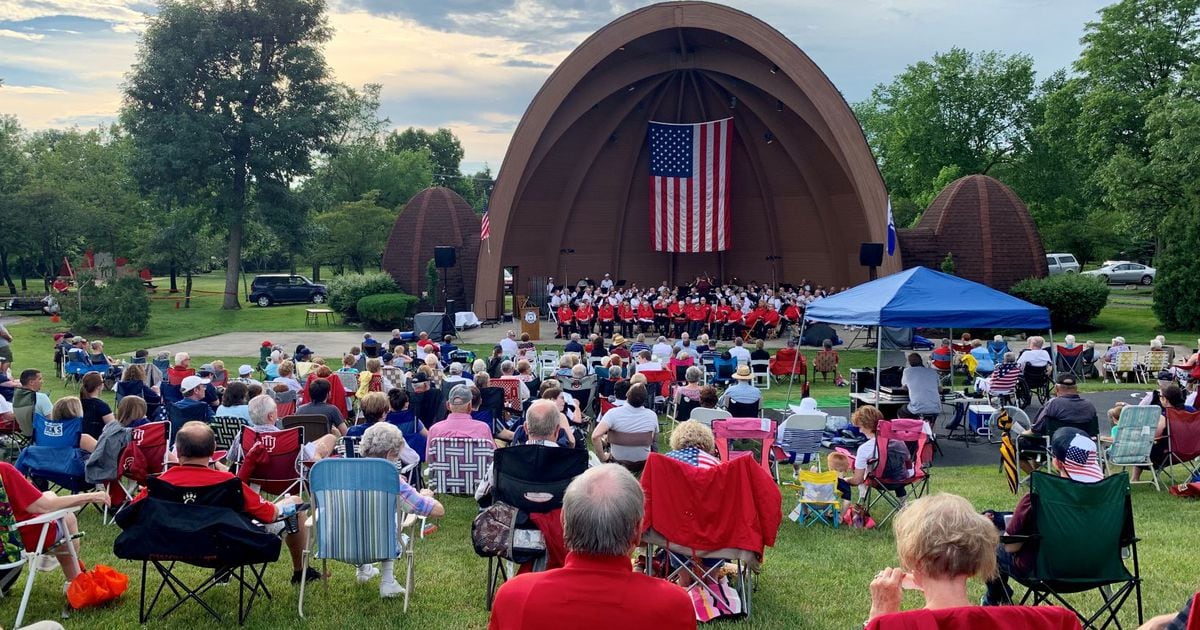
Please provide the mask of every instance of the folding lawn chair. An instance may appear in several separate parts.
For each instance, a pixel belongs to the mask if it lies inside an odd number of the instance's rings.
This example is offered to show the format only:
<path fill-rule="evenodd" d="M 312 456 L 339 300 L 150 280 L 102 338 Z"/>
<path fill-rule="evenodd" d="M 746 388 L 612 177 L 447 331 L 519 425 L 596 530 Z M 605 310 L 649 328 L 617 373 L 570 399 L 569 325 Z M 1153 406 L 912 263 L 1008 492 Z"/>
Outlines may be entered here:
<path fill-rule="evenodd" d="M 651 454 L 640 481 L 645 494 L 646 513 L 641 541 L 645 549 L 647 574 L 678 582 L 694 597 L 704 597 L 736 613 L 752 615 L 753 582 L 761 567 L 764 548 L 773 545 L 782 519 L 781 496 L 778 486 L 752 459 L 742 457 L 716 467 L 700 469 L 659 454 Z M 727 587 L 719 577 L 725 562 L 734 564 L 736 569 Z M 742 524 L 737 539 L 730 536 L 732 521 Z"/>
<path fill-rule="evenodd" d="M 238 474 L 241 479 L 257 491 L 278 496 L 287 493 L 303 494 L 305 487 L 303 456 L 304 441 L 301 427 L 269 432 L 257 432 L 247 426 L 242 431 L 239 440 L 242 458 Z"/>
<path fill-rule="evenodd" d="M 1148 350 L 1144 356 L 1142 364 L 1143 370 L 1143 374 L 1147 376 L 1152 375 L 1157 375 L 1159 372 L 1170 369 L 1170 354 L 1165 350 Z"/>
<path fill-rule="evenodd" d="M 874 465 L 868 464 L 863 502 L 872 514 L 878 526 L 884 525 L 904 504 L 896 493 L 900 488 L 911 489 L 913 499 L 919 498 L 928 491 L 929 471 L 932 461 L 932 445 L 924 431 L 925 421 L 913 419 L 899 419 L 879 422 L 876 435 L 876 456 Z M 887 477 L 888 459 L 897 453 L 888 447 L 892 441 L 902 442 L 912 460 L 909 469 L 911 475 L 904 479 L 892 479 Z M 874 506 L 882 500 L 893 508 L 882 519 L 875 513 Z"/>
<path fill-rule="evenodd" d="M 170 423 L 165 421 L 148 423 L 131 429 L 131 439 L 129 448 L 136 449 L 140 454 L 140 458 L 145 464 L 145 468 L 131 467 L 124 461 L 117 467 L 121 474 L 115 479 L 108 481 L 105 485 L 110 497 L 111 506 L 104 506 L 102 513 L 102 522 L 107 525 L 113 523 L 109 519 L 111 509 L 113 515 L 131 501 L 139 484 L 143 484 L 151 476 L 159 475 L 167 469 L 170 438 Z"/>
<path fill-rule="evenodd" d="M 1062 608 L 1050 606 L 996 606 L 990 607 L 968 606 L 934 610 L 918 609 L 878 616 L 870 620 L 866 626 L 865 630 L 933 630 L 945 628 L 1036 628 L 1040 630 L 1081 630 L 1079 620 L 1072 612 Z"/>
<path fill-rule="evenodd" d="M 840 475 L 835 471 L 816 472 L 801 470 L 797 478 L 798 484 L 788 484 L 788 487 L 798 490 L 798 504 L 789 516 L 803 528 L 819 523 L 838 528 L 843 500 L 850 500 L 850 497 L 840 497 L 836 487 Z"/>
<path fill-rule="evenodd" d="M 699 401 L 691 398 L 685 395 L 680 395 L 677 400 L 673 398 L 668 410 L 668 416 L 674 425 L 691 419 L 692 414 L 699 406 Z"/>
<path fill-rule="evenodd" d="M 6 490 L 0 482 L 0 549 L 0 585 L 5 591 L 18 579 L 23 568 L 28 573 L 13 628 L 21 628 L 31 594 L 40 558 L 51 554 L 60 546 L 65 546 L 74 562 L 78 562 L 74 546 L 70 542 L 70 536 L 62 536 L 67 531 L 66 515 L 80 511 L 80 507 L 65 509 L 39 515 L 21 522 L 15 521 L 13 509 L 9 502 Z M 26 549 L 19 528 L 38 528 L 37 543 L 32 551 Z M 52 525 L 60 540 L 49 540 Z"/>
<path fill-rule="evenodd" d="M 757 461 L 767 473 L 772 475 L 773 479 L 778 479 L 778 472 L 776 464 L 771 456 L 771 450 L 776 438 L 777 426 L 774 421 L 758 418 L 736 417 L 712 422 L 712 428 L 720 460 L 726 462 L 745 456 L 753 456 L 751 451 L 732 451 L 730 440 L 757 440 L 762 443 Z"/>
<path fill-rule="evenodd" d="M 644 453 L 648 454 L 656 449 L 658 431 L 632 432 L 622 432 L 610 429 L 605 436 L 608 445 L 638 449 L 638 453 Z M 624 467 L 636 476 L 641 474 L 645 464 L 645 459 L 622 459 L 614 457 L 614 462 Z"/>
<path fill-rule="evenodd" d="M 752 371 L 753 381 L 754 386 L 760 389 L 769 390 L 771 385 L 770 364 L 770 359 L 761 359 L 759 360 L 751 360 L 749 365 Z"/>
<path fill-rule="evenodd" d="M 32 443 L 33 433 L 33 421 L 36 404 L 36 392 L 22 388 L 18 388 L 14 390 L 13 405 L 13 411 L 16 424 L 16 430 L 3 435 L 2 439 L 6 442 L 6 450 L 4 460 L 14 462 L 20 450 Z"/>
<path fill-rule="evenodd" d="M 693 410 L 691 414 L 691 419 L 711 428 L 713 421 L 731 418 L 733 416 L 729 411 L 721 409 L 712 409 L 700 407 Z"/>
<path fill-rule="evenodd" d="M 314 506 L 313 515 L 308 522 L 310 548 L 305 549 L 298 607 L 300 616 L 304 619 L 304 600 L 309 559 L 322 559 L 322 573 L 327 574 L 327 564 L 330 559 L 356 565 L 404 559 L 404 611 L 406 613 L 413 587 L 415 553 L 414 544 L 420 519 L 399 509 L 400 482 L 395 464 L 384 459 L 368 458 L 328 458 L 315 463 L 310 474 L 310 490 Z"/>
<path fill-rule="evenodd" d="M 819 455 L 826 425 L 827 417 L 821 414 L 792 414 L 786 418 L 781 426 L 782 430 L 782 438 L 775 446 L 778 461 L 795 465 L 808 464 L 810 460 L 816 459 L 818 472 L 821 466 Z M 803 455 L 803 462 L 799 460 Z"/>
<path fill-rule="evenodd" d="M 510 505 L 518 509 L 527 517 L 531 514 L 543 514 L 558 521 L 566 488 L 574 478 L 586 471 L 588 466 L 588 455 L 586 450 L 548 447 L 537 445 L 524 445 L 496 450 L 494 458 L 492 500 Z M 506 558 L 488 556 L 486 609 L 491 610 L 495 594 L 500 585 L 515 573 L 515 563 Z M 526 517 L 524 529 L 538 529 Z M 533 563 L 535 569 L 546 564 L 545 557 Z"/>
<path fill-rule="evenodd" d="M 116 519 L 123 531 L 114 542 L 113 553 L 117 558 L 142 562 L 139 610 L 139 623 L 147 624 L 166 586 L 175 595 L 176 601 L 158 619 L 164 618 L 189 600 L 195 601 L 220 623 L 223 617 L 203 598 L 207 592 L 224 580 L 236 582 L 238 590 L 238 624 L 244 624 L 259 594 L 272 597 L 263 580 L 267 565 L 279 559 L 281 539 L 256 525 L 241 511 L 244 503 L 242 481 L 229 479 L 217 485 L 202 487 L 179 487 L 151 477 L 147 482 L 147 497 L 119 512 Z M 178 563 L 213 569 L 202 582 L 192 588 L 174 571 Z M 160 582 L 148 604 L 147 573 L 151 565 L 159 575 Z"/>
<path fill-rule="evenodd" d="M 1028 589 L 1020 601 L 1020 605 L 1053 603 L 1075 612 L 1085 627 L 1095 627 L 1102 618 L 1101 628 L 1113 624 L 1120 626 L 1117 614 L 1132 594 L 1136 596 L 1138 625 L 1143 622 L 1143 607 L 1136 535 L 1127 474 L 1122 473 L 1091 484 L 1036 471 L 1030 481 L 1033 521 L 1037 532 L 1030 536 L 1001 536 L 1004 543 L 1037 544 L 1037 556 L 1033 571 L 1027 576 L 1011 576 Z M 1099 589 L 1104 602 L 1098 610 L 1087 617 L 1063 596 Z M 1124 564 L 1127 557 L 1132 560 L 1133 572 Z"/>
<path fill-rule="evenodd" d="M 1166 420 L 1167 457 L 1161 466 L 1163 472 L 1174 482 L 1174 477 L 1170 471 L 1170 467 L 1181 463 L 1187 471 L 1186 477 L 1191 477 L 1197 470 L 1196 462 L 1200 457 L 1200 411 L 1192 412 L 1171 408 L 1164 409 Z"/>
<path fill-rule="evenodd" d="M 552 350 L 544 350 L 539 352 L 538 357 L 537 371 L 540 378 L 544 380 L 552 377 L 558 366 L 559 358 L 559 352 Z"/>
<path fill-rule="evenodd" d="M 95 484 L 88 483 L 85 476 L 84 466 L 88 453 L 79 448 L 83 418 L 76 418 L 59 421 L 49 420 L 34 412 L 34 443 L 22 450 L 15 465 L 22 474 L 32 478 L 39 478 L 72 492 L 78 492 L 92 489 Z"/>
<path fill-rule="evenodd" d="M 272 399 L 276 402 L 278 416 L 282 418 L 293 414 L 296 410 L 298 397 L 297 392 L 291 390 L 280 392 L 274 391 L 274 389 L 268 388 L 268 393 Z"/>
<path fill-rule="evenodd" d="M 761 416 L 761 402 L 751 403 L 741 403 L 730 400 L 726 403 L 726 408 L 734 418 L 752 418 Z"/>
<path fill-rule="evenodd" d="M 302 441 L 306 443 L 311 442 L 329 434 L 329 426 L 327 416 L 316 414 L 294 414 L 281 418 L 281 424 L 283 429 L 289 429 L 300 426 L 303 430 L 302 435 Z"/>
<path fill-rule="evenodd" d="M 577 403 L 582 414 L 590 418 L 595 416 L 597 394 L 598 380 L 595 375 L 588 375 L 582 378 L 559 378 L 563 392 L 571 396 Z"/>
<path fill-rule="evenodd" d="M 436 493 L 442 494 L 473 495 L 479 484 L 487 478 L 493 459 L 495 443 L 491 440 L 460 438 L 436 438 L 429 440 L 425 473 L 428 487 Z"/>
<path fill-rule="evenodd" d="M 1099 443 L 1101 447 L 1100 461 L 1107 475 L 1112 467 L 1122 467 L 1139 466 L 1149 469 L 1152 476 L 1152 481 L 1139 481 L 1130 483 L 1153 483 L 1156 490 L 1160 490 L 1158 472 L 1151 458 L 1151 452 L 1156 440 L 1157 425 L 1163 411 L 1157 406 L 1147 406 L 1129 405 L 1122 408 L 1118 423 L 1110 444 L 1106 446 L 1107 440 L 1101 439 Z"/>
<path fill-rule="evenodd" d="M 237 440 L 246 424 L 242 418 L 231 416 L 218 416 L 209 421 L 209 426 L 213 430 L 216 444 L 216 450 L 221 451 L 228 451 Z"/>

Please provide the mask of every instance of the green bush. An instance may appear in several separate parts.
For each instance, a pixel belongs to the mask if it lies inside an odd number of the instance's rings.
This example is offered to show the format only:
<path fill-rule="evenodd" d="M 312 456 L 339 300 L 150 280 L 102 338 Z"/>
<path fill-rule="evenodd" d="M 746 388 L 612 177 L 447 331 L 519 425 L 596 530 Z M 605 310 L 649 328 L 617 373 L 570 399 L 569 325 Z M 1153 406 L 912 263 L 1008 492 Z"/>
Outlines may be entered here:
<path fill-rule="evenodd" d="M 393 279 L 389 274 L 382 272 L 367 272 L 337 275 L 328 282 L 328 301 L 330 308 L 350 318 L 358 318 L 356 307 L 361 298 L 372 295 L 398 292 L 398 287 Z"/>
<path fill-rule="evenodd" d="M 1107 303 L 1110 287 L 1093 277 L 1076 274 L 1062 274 L 1040 279 L 1026 279 L 1013 286 L 1009 291 L 1018 298 L 1049 308 L 1053 326 L 1060 329 L 1075 328 L 1086 324 L 1096 317 Z"/>
<path fill-rule="evenodd" d="M 97 286 L 93 277 L 87 277 L 79 287 L 79 295 L 64 296 L 60 301 L 62 315 L 76 332 L 95 331 L 118 337 L 135 336 L 145 331 L 150 318 L 150 299 L 141 280 L 136 277 L 119 278 L 102 286 Z"/>
<path fill-rule="evenodd" d="M 398 326 L 410 319 L 414 313 L 419 298 L 403 293 L 385 293 L 366 296 L 360 299 L 356 306 L 358 317 L 366 327 L 386 329 Z"/>

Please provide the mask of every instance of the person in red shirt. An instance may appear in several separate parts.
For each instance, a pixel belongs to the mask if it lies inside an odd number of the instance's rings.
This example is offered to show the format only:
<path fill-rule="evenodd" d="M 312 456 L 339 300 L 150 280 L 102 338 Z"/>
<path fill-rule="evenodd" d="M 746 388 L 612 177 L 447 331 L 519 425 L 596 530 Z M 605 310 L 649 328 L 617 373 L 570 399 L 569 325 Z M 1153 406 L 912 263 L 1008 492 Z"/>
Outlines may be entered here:
<path fill-rule="evenodd" d="M 681 337 L 682 333 L 686 332 L 687 318 L 685 305 L 682 299 L 678 299 L 668 307 L 667 314 L 673 326 L 673 336 L 677 338 Z"/>
<path fill-rule="evenodd" d="M 611 337 L 614 331 L 614 327 L 616 316 L 615 308 L 605 298 L 601 303 L 598 309 L 598 318 L 600 333 L 602 336 Z"/>
<path fill-rule="evenodd" d="M 640 333 L 645 333 L 651 329 L 655 323 L 655 312 L 654 308 L 648 300 L 643 299 L 637 309 L 637 320 L 639 325 L 638 329 Z"/>
<path fill-rule="evenodd" d="M 12 518 L 18 523 L 44 514 L 91 504 L 110 505 L 108 492 L 95 492 L 61 496 L 53 493 L 40 491 L 12 465 L 6 462 L 0 462 L 0 480 L 12 511 Z M 64 547 L 59 549 L 55 555 L 67 580 L 73 580 L 81 571 L 81 561 L 73 561 L 69 550 Z M 40 524 L 20 528 L 19 532 L 26 551 L 36 551 L 42 528 Z M 48 528 L 43 549 L 47 548 L 59 541 L 60 533 L 56 523 L 52 523 Z M 63 519 L 70 535 L 78 534 L 78 523 L 74 513 L 68 513 Z M 80 544 L 78 538 L 73 542 L 76 558 L 80 551 Z"/>
<path fill-rule="evenodd" d="M 723 339 L 730 340 L 741 335 L 744 327 L 744 319 L 743 314 L 740 308 L 733 306 L 727 314 L 725 320 Z"/>
<path fill-rule="evenodd" d="M 763 333 L 757 336 L 758 339 L 766 339 L 772 333 L 777 332 L 781 319 L 779 312 L 772 307 L 767 307 L 761 321 L 763 328 Z"/>
<path fill-rule="evenodd" d="M 176 450 L 180 465 L 170 468 L 159 476 L 160 480 L 177 487 L 188 488 L 210 487 L 235 477 L 231 473 L 214 469 L 209 466 L 215 447 L 215 438 L 212 430 L 206 422 L 191 421 L 184 424 L 176 436 Z M 256 492 L 242 482 L 243 506 L 242 511 L 263 525 L 268 532 L 277 533 L 283 531 L 283 522 L 274 523 L 301 501 L 299 496 L 284 497 L 274 504 L 265 500 Z M 296 533 L 287 535 L 285 541 L 289 549 L 293 565 L 292 583 L 297 584 L 301 582 L 302 555 L 307 543 L 306 529 L 302 527 Z M 325 575 L 309 566 L 307 580 L 321 580 Z M 147 495 L 147 489 L 143 488 L 133 501 L 143 500 Z M 300 511 L 298 519 L 302 524 L 305 520 L 305 513 Z"/>
<path fill-rule="evenodd" d="M 503 584 L 497 591 L 489 624 L 490 630 L 579 630 L 619 628 L 623 629 L 688 630 L 698 627 L 691 598 L 683 588 L 671 582 L 633 571 L 629 555 L 639 542 L 644 511 L 644 497 L 641 487 L 631 473 L 621 466 L 599 466 L 588 470 L 571 482 L 564 495 L 562 513 L 564 543 L 568 553 L 563 568 L 516 576 Z"/>
<path fill-rule="evenodd" d="M 655 314 L 655 326 L 660 335 L 665 335 L 669 334 L 669 324 L 670 320 L 669 311 L 670 302 L 666 297 L 660 295 L 653 305 L 653 310 Z"/>
<path fill-rule="evenodd" d="M 573 325 L 574 317 L 574 312 L 568 303 L 564 302 L 559 308 L 557 313 L 558 325 L 558 331 L 555 338 L 568 338 L 570 334 L 574 329 Z"/>
<path fill-rule="evenodd" d="M 630 304 L 628 300 L 623 300 L 618 309 L 618 316 L 620 323 L 622 335 L 628 337 L 634 335 L 634 329 L 637 323 L 637 313 Z"/>
<path fill-rule="evenodd" d="M 799 306 L 792 300 L 785 308 L 783 314 L 783 322 L 786 327 L 798 327 L 802 316 L 802 312 Z"/>
<path fill-rule="evenodd" d="M 576 310 L 575 314 L 577 330 L 581 336 L 588 335 L 592 333 L 595 311 L 590 302 L 585 300 L 580 305 Z"/>
<path fill-rule="evenodd" d="M 697 304 L 693 304 L 689 313 L 689 334 L 694 339 L 698 338 L 702 333 L 709 318 L 711 310 L 706 298 L 700 297 Z"/>
<path fill-rule="evenodd" d="M 195 375 L 195 370 L 190 367 L 190 357 L 188 353 L 184 352 L 180 352 L 175 355 L 175 365 L 168 368 L 166 378 L 171 385 L 180 385 L 185 377 Z"/>

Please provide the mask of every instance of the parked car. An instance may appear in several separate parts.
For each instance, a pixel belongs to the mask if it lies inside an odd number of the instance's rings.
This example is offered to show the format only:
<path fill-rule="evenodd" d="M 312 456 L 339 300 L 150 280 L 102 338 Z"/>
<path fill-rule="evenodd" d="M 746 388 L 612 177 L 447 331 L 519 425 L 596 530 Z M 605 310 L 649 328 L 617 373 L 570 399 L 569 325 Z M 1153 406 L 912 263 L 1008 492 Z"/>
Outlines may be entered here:
<path fill-rule="evenodd" d="M 1153 284 L 1156 274 L 1156 269 L 1142 264 L 1125 261 L 1109 261 L 1109 263 L 1097 269 L 1085 272 L 1081 275 L 1095 276 L 1111 284 L 1141 284 L 1147 286 Z"/>
<path fill-rule="evenodd" d="M 324 303 L 327 298 L 327 288 L 325 284 L 314 283 L 306 277 L 298 275 L 280 274 L 264 274 L 255 277 L 251 285 L 249 300 L 262 307 L 269 306 L 276 303 L 295 302 Z"/>
<path fill-rule="evenodd" d="M 1064 273 L 1078 273 L 1081 269 L 1080 265 L 1072 254 L 1061 253 L 1046 254 L 1048 269 L 1048 275 L 1058 275 Z"/>

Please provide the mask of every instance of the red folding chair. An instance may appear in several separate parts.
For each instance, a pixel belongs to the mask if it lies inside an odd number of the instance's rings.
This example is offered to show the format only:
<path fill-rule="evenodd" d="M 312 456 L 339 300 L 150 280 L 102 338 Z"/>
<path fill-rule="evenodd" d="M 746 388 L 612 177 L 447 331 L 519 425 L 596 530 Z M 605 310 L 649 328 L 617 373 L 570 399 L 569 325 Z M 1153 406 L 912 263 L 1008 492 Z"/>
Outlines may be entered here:
<path fill-rule="evenodd" d="M 874 467 L 868 468 L 864 501 L 869 511 L 881 499 L 891 505 L 892 509 L 883 519 L 873 516 L 880 527 L 904 505 L 896 491 L 911 488 L 914 499 L 923 495 L 928 489 L 929 471 L 933 456 L 933 449 L 925 430 L 925 421 L 918 419 L 898 419 L 889 421 L 880 421 L 876 432 L 876 458 Z M 885 474 L 888 458 L 888 444 L 893 440 L 903 442 L 911 457 L 911 476 L 906 479 L 888 479 Z"/>
<path fill-rule="evenodd" d="M 303 429 L 299 427 L 270 432 L 257 432 L 247 426 L 242 432 L 239 441 L 243 455 L 238 475 L 244 482 L 261 492 L 278 495 L 295 491 L 298 495 L 304 492 L 303 441 Z"/>
<path fill-rule="evenodd" d="M 1175 482 L 1174 476 L 1169 472 L 1169 467 L 1181 463 L 1188 471 L 1188 478 L 1197 471 L 1196 459 L 1200 459 L 1200 411 L 1191 412 L 1167 407 L 1164 411 L 1167 420 L 1166 435 L 1168 452 L 1166 459 L 1162 465 L 1162 470 Z"/>
<path fill-rule="evenodd" d="M 168 420 L 150 423 L 131 429 L 131 441 L 118 464 L 118 477 L 105 483 L 113 509 L 112 516 L 128 502 L 132 500 L 139 485 L 144 484 L 147 478 L 161 474 L 166 470 L 169 450 L 171 424 Z M 138 450 L 146 467 L 135 466 L 133 460 L 134 456 L 129 453 L 130 448 Z M 111 525 L 109 506 L 103 508 L 102 523 Z M 126 480 L 133 483 L 127 485 Z"/>
<path fill-rule="evenodd" d="M 639 371 L 647 380 L 647 390 L 654 398 L 656 405 L 665 401 L 666 395 L 670 393 L 670 387 L 674 381 L 674 376 L 669 370 L 655 370 Z"/>
<path fill-rule="evenodd" d="M 752 451 L 730 451 L 730 440 L 738 439 L 762 441 L 758 462 L 773 478 L 778 479 L 777 463 L 771 454 L 776 438 L 777 426 L 775 421 L 762 418 L 731 418 L 724 420 L 715 420 L 711 423 L 720 460 L 725 463 L 739 457 L 752 455 Z"/>

